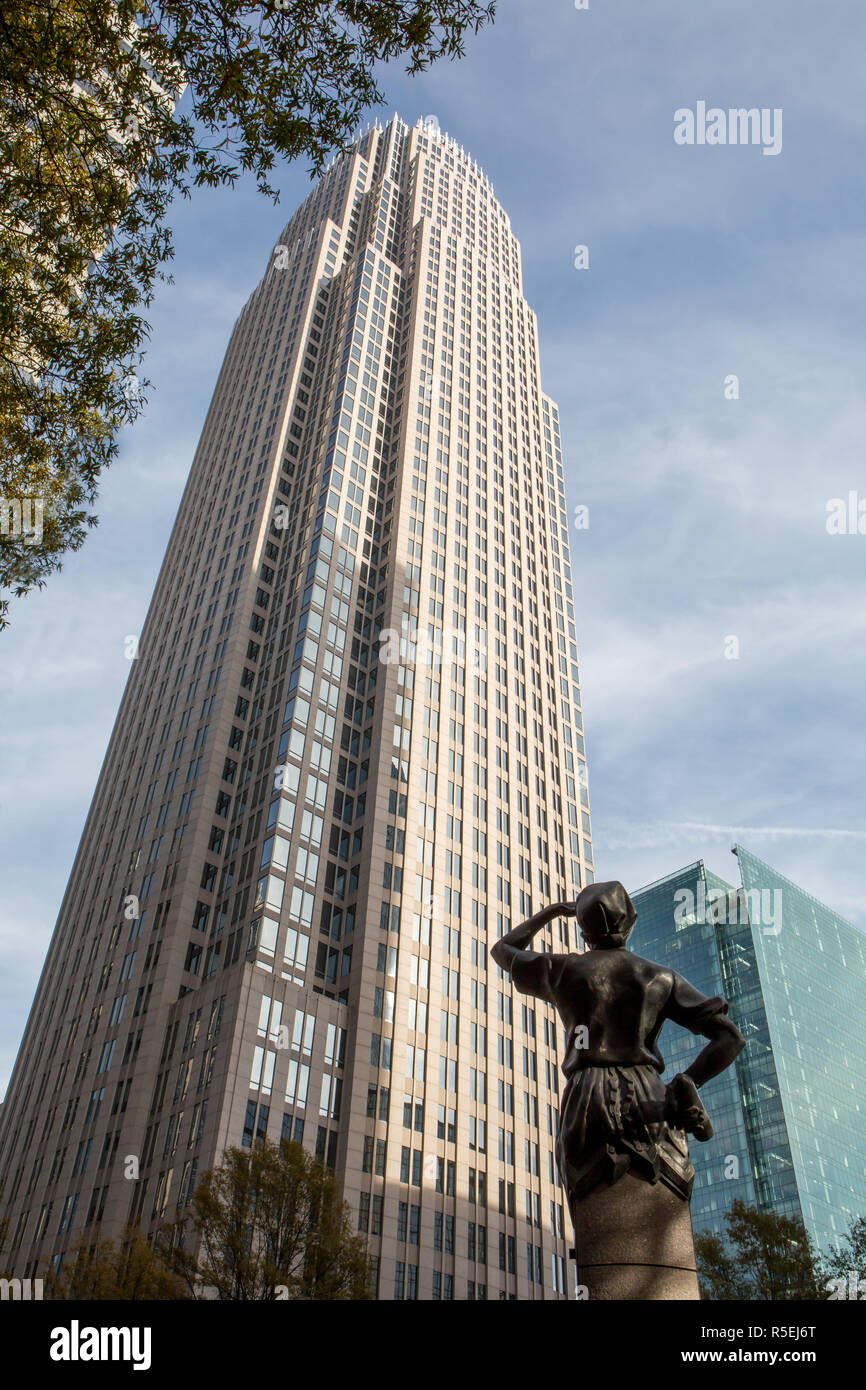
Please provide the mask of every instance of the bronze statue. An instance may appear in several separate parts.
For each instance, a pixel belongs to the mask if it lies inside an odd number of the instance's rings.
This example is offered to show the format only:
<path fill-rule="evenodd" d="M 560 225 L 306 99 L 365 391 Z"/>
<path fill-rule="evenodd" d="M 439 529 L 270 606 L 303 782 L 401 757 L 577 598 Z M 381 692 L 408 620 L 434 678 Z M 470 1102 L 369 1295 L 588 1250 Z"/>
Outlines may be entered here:
<path fill-rule="evenodd" d="M 584 887 L 575 903 L 558 903 L 544 908 L 498 941 L 490 951 L 495 962 L 508 971 L 517 990 L 554 1004 L 566 1028 L 563 1087 L 556 1153 L 576 1232 L 580 1229 L 580 1206 L 599 1186 L 617 1184 L 627 1173 L 652 1185 L 662 1183 L 687 1205 L 695 1172 L 689 1160 L 687 1134 L 704 1141 L 714 1133 L 697 1089 L 733 1063 L 746 1041 L 727 1015 L 727 1002 L 720 997 L 705 997 L 676 972 L 635 955 L 625 947 L 637 915 L 628 893 L 619 881 Z M 666 1018 L 710 1040 L 687 1069 L 665 1085 L 660 1076 L 665 1066 L 656 1043 Z M 534 935 L 558 915 L 575 916 L 588 950 L 581 954 L 546 954 L 527 949 Z"/>

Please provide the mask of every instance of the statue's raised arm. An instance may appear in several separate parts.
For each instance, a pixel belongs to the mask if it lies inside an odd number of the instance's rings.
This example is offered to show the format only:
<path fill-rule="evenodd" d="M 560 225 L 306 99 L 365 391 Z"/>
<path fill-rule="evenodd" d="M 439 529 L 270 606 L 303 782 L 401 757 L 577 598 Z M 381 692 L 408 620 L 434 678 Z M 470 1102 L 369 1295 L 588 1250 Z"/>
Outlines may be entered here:
<path fill-rule="evenodd" d="M 497 941 L 491 949 L 491 955 L 494 961 L 504 969 L 511 971 L 515 964 L 529 964 L 529 957 L 535 958 L 539 953 L 528 951 L 528 945 L 535 935 L 557 916 L 575 916 L 577 911 L 576 902 L 560 902 L 543 908 Z"/>

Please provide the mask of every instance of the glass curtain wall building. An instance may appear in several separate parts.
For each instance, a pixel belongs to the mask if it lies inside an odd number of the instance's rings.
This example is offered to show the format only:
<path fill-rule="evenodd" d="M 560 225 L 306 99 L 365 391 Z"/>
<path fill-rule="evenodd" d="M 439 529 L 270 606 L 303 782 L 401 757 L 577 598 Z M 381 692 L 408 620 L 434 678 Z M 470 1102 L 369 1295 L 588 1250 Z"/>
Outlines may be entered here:
<path fill-rule="evenodd" d="M 723 969 L 717 930 L 698 906 L 713 891 L 727 896 L 734 890 L 699 861 L 631 895 L 638 915 L 628 946 L 636 953 L 676 970 L 707 996 L 729 996 Z M 719 1234 L 723 1233 L 725 1212 L 736 1198 L 753 1205 L 757 1197 L 746 1127 L 741 1078 L 733 1066 L 703 1086 L 701 1096 L 714 1125 L 714 1138 L 703 1144 L 691 1140 L 690 1149 L 695 1175 L 691 1207 L 694 1230 L 710 1229 Z M 697 1053 L 701 1040 L 679 1027 L 666 1022 L 661 1033 L 659 1045 L 666 1064 L 666 1080 L 686 1068 Z M 681 902 L 688 908 L 677 921 L 674 917 Z"/>
<path fill-rule="evenodd" d="M 735 847 L 742 885 L 733 887 L 698 862 L 632 895 L 639 915 L 631 943 L 635 951 L 682 972 L 706 993 L 723 993 L 748 1044 L 732 1069 L 703 1088 L 716 1133 L 708 1144 L 691 1144 L 696 1177 L 692 1208 L 694 1228 L 724 1234 L 724 1215 L 734 1198 L 802 1220 L 820 1249 L 837 1243 L 854 1217 L 866 1214 L 866 1059 L 862 1044 L 866 1022 L 866 935 L 744 848 Z M 666 1025 L 660 1043 L 671 1075 L 695 1054 L 695 1040 Z"/>

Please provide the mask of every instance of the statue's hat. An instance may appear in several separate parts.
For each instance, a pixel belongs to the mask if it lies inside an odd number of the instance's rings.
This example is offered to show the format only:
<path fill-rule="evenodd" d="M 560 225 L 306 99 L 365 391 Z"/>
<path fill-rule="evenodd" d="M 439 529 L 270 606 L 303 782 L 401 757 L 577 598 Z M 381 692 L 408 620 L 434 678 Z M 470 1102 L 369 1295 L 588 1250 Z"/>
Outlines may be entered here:
<path fill-rule="evenodd" d="M 595 944 L 623 945 L 637 917 L 637 912 L 623 884 L 617 881 L 609 881 L 587 885 L 580 893 L 576 901 L 578 925 L 585 939 Z"/>

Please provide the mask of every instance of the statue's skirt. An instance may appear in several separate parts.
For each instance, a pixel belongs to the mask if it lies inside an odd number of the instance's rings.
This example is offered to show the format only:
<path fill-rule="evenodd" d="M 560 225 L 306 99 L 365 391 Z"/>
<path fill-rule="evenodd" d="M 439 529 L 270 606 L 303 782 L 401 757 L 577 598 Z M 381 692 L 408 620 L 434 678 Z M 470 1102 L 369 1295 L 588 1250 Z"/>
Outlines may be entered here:
<path fill-rule="evenodd" d="M 671 1127 L 664 1119 L 665 1086 L 657 1070 L 650 1065 L 618 1066 L 585 1066 L 572 1072 L 562 1095 L 557 1150 L 560 1173 L 572 1207 L 601 1183 L 614 1183 L 628 1172 L 653 1184 L 661 1182 L 687 1202 L 694 1176 L 684 1132 Z"/>

